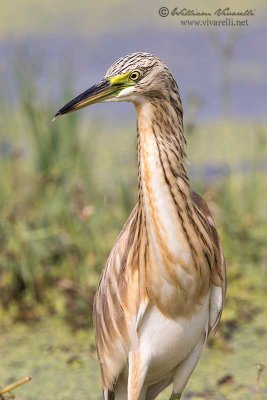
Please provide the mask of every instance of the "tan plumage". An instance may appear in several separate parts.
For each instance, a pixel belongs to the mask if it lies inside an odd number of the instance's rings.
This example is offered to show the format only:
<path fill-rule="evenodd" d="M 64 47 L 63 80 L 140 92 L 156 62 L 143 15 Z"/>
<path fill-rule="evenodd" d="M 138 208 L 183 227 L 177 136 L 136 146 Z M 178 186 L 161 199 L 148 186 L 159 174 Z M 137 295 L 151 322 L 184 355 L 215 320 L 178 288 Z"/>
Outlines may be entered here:
<path fill-rule="evenodd" d="M 137 82 L 121 89 L 109 100 L 130 101 L 134 103 L 137 115 L 138 145 L 138 201 L 116 242 L 103 271 L 94 304 L 94 323 L 96 334 L 96 343 L 100 364 L 105 399 L 126 400 L 154 399 L 165 387 L 173 383 L 173 398 L 179 398 L 200 357 L 209 332 L 215 329 L 220 319 L 225 295 L 225 265 L 223 253 L 214 222 L 205 201 L 191 190 L 185 166 L 185 139 L 183 133 L 183 111 L 176 82 L 165 64 L 153 55 L 146 53 L 134 53 L 120 59 L 108 70 L 106 78 L 118 85 L 117 75 L 124 77 L 133 70 L 138 76 Z M 68 112 L 68 105 L 61 110 L 59 114 Z"/>

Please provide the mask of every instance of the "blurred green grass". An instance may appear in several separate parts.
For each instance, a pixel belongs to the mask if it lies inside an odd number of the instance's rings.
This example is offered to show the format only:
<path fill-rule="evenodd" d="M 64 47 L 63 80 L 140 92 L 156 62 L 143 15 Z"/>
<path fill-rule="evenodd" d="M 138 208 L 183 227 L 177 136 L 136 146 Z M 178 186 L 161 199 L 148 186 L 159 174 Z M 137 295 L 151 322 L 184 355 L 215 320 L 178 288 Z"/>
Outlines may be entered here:
<path fill-rule="evenodd" d="M 84 122 L 77 113 L 50 122 L 58 106 L 54 101 L 43 101 L 38 88 L 38 79 L 33 76 L 21 76 L 19 71 L 16 103 L 0 97 L 0 162 L 1 168 L 0 195 L 0 309 L 3 325 L 15 329 L 14 321 L 33 322 L 56 316 L 64 326 L 66 321 L 71 329 L 77 330 L 91 326 L 92 303 L 101 270 L 117 235 L 135 203 L 137 195 L 134 121 L 129 125 L 123 122 L 101 123 L 90 117 Z M 266 265 L 267 247 L 266 171 L 261 166 L 266 163 L 267 127 L 263 124 L 222 121 L 197 125 L 188 138 L 188 157 L 195 169 L 208 165 L 227 164 L 229 172 L 226 176 L 210 181 L 195 177 L 192 184 L 207 200 L 215 217 L 222 239 L 228 266 L 229 283 L 226 305 L 218 335 L 210 343 L 217 355 L 229 350 L 239 334 L 243 338 L 249 333 L 252 337 L 261 336 L 261 346 L 267 345 L 267 331 L 265 310 L 267 287 L 267 269 Z M 64 99 L 72 98 L 71 90 L 63 79 L 62 86 L 66 87 Z M 239 348 L 241 360 L 245 349 Z M 238 167 L 243 164 L 249 166 L 243 170 Z M 255 354 L 260 355 L 259 347 L 251 360 L 255 358 Z M 64 395 L 60 398 L 72 398 Z"/>

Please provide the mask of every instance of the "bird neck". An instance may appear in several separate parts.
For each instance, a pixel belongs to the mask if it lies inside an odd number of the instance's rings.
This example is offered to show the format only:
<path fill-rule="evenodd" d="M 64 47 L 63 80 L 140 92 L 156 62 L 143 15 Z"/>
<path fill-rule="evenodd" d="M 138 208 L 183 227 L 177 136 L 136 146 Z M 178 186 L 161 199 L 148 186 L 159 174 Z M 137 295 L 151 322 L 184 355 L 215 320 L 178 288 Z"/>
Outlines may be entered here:
<path fill-rule="evenodd" d="M 158 100 L 145 102 L 136 105 L 138 136 L 138 166 L 139 196 L 138 200 L 139 214 L 146 224 L 150 243 L 154 243 L 156 248 L 162 253 L 162 245 L 164 244 L 164 254 L 175 263 L 182 252 L 187 259 L 191 257 L 192 252 L 188 243 L 188 228 L 192 212 L 192 203 L 188 177 L 185 166 L 185 149 L 186 141 L 183 133 L 182 110 L 181 103 L 177 95 L 176 101 Z"/>
<path fill-rule="evenodd" d="M 191 193 L 188 177 L 185 166 L 185 148 L 186 142 L 183 134 L 182 113 L 181 105 L 178 95 L 176 101 L 159 100 L 136 104 L 138 136 L 138 159 L 139 193 L 136 217 L 133 221 L 133 240 L 136 245 L 136 250 L 133 254 L 134 265 L 138 265 L 139 271 L 146 271 L 141 276 L 140 281 L 141 293 L 147 293 L 152 302 L 157 305 L 164 315 L 175 315 L 182 310 L 186 313 L 188 304 L 185 295 L 189 291 L 192 299 L 196 302 L 205 294 L 208 289 L 210 266 L 214 257 L 212 248 L 205 224 L 197 212 Z"/>
<path fill-rule="evenodd" d="M 162 196 L 167 188 L 170 196 L 170 189 L 178 190 L 186 195 L 183 198 L 190 194 L 189 181 L 185 165 L 185 152 L 186 140 L 183 134 L 183 121 L 182 106 L 178 95 L 176 101 L 158 100 L 153 100 L 136 104 L 137 118 L 138 144 L 138 171 L 139 193 L 139 200 L 140 206 L 144 206 L 144 198 L 150 198 L 155 191 Z"/>

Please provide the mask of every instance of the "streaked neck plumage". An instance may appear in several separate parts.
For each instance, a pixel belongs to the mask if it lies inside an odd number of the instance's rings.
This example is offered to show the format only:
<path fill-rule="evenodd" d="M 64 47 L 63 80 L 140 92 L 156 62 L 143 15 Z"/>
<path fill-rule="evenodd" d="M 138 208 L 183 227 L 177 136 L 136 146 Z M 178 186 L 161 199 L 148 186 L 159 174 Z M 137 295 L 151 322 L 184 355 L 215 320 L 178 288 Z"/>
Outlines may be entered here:
<path fill-rule="evenodd" d="M 138 203 L 139 213 L 143 221 L 142 225 L 146 227 L 146 236 L 150 255 L 156 260 L 149 264 L 158 269 L 163 265 L 162 272 L 168 282 L 169 279 L 183 286 L 183 290 L 194 290 L 199 297 L 199 291 L 204 293 L 208 288 L 192 284 L 192 277 L 203 273 L 198 266 L 207 265 L 206 274 L 209 269 L 208 265 L 213 257 L 210 241 L 207 232 L 195 210 L 191 195 L 188 177 L 185 166 L 185 148 L 186 142 L 183 132 L 182 109 L 180 100 L 178 96 L 171 101 L 166 99 L 153 99 L 136 104 L 138 136 L 138 163 L 139 185 L 139 199 Z M 160 302 L 164 314 L 164 303 L 161 291 L 157 288 L 155 282 L 155 289 L 151 296 L 161 296 Z M 150 277 L 150 281 L 157 275 L 154 271 Z M 170 310 L 170 304 L 166 305 L 166 309 Z"/>
<path fill-rule="evenodd" d="M 138 141 L 139 184 L 139 191 L 144 192 L 143 183 L 148 183 L 144 174 L 146 169 L 154 171 L 155 169 L 159 170 L 163 173 L 165 183 L 176 186 L 180 185 L 183 190 L 189 189 L 189 181 L 185 166 L 185 152 L 186 140 L 183 133 L 183 116 L 182 105 L 178 96 L 170 102 L 166 99 L 153 99 L 142 102 L 136 105 L 137 117 Z"/>

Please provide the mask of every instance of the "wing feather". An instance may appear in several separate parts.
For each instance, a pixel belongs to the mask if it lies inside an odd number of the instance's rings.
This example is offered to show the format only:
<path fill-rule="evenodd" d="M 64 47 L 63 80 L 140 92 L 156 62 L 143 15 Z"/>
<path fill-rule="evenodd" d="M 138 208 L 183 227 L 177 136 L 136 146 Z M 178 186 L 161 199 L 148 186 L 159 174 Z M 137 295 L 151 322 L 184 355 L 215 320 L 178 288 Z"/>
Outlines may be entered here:
<path fill-rule="evenodd" d="M 214 331 L 216 328 L 220 320 L 224 303 L 226 291 L 226 265 L 222 247 L 216 227 L 210 211 L 206 203 L 201 196 L 194 192 L 192 192 L 192 198 L 195 205 L 198 209 L 204 216 L 207 222 L 208 232 L 211 239 L 214 251 L 215 257 L 215 261 L 212 267 L 211 278 L 210 312 L 209 331 Z"/>
<path fill-rule="evenodd" d="M 101 370 L 103 386 L 107 389 L 107 393 L 113 392 L 116 382 L 125 365 L 126 365 L 132 336 L 131 327 L 135 325 L 134 315 L 138 313 L 138 283 L 134 269 L 133 260 L 133 248 L 134 238 L 138 216 L 138 210 L 136 206 L 132 212 L 119 235 L 103 270 L 94 301 L 94 309 L 93 314 L 97 349 Z M 139 320 L 142 316 L 142 310 L 140 310 Z"/>

